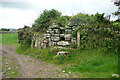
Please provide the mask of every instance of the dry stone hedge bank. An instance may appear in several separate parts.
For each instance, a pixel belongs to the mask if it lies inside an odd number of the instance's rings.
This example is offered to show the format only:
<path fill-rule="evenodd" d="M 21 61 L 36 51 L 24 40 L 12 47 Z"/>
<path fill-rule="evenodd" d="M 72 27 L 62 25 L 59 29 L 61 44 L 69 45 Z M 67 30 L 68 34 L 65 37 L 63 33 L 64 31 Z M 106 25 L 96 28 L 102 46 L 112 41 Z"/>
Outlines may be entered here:
<path fill-rule="evenodd" d="M 45 48 L 49 46 L 69 46 L 71 42 L 72 43 L 76 44 L 76 38 L 74 38 L 72 37 L 72 33 L 73 29 L 72 28 L 74 27 L 70 26 L 70 23 L 66 24 L 68 25 L 64 27 L 59 27 L 57 24 L 53 23 L 51 27 L 50 25 L 48 29 L 46 32 L 46 34 L 45 34 L 42 36 L 41 36 L 37 33 L 33 35 L 31 46 L 33 47 L 40 48 Z"/>

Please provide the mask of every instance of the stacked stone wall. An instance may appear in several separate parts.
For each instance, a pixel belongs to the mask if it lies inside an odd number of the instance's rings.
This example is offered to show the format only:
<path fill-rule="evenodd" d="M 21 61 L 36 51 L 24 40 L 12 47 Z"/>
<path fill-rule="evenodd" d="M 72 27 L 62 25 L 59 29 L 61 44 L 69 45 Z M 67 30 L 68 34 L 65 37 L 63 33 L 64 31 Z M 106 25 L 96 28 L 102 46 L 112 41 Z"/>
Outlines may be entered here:
<path fill-rule="evenodd" d="M 72 27 L 68 24 L 68 25 L 64 27 L 60 27 L 56 24 L 54 22 L 52 26 L 49 26 L 48 31 L 47 29 L 46 34 L 43 35 L 43 38 L 40 38 L 38 34 L 34 34 L 33 39 L 33 41 L 31 42 L 35 42 L 31 44 L 33 45 L 32 46 L 40 48 L 44 48 L 50 46 L 57 46 L 61 45 L 66 46 L 70 45 L 70 41 L 71 42 L 76 44 L 76 38 L 73 38 L 72 35 L 72 31 L 73 31 Z"/>

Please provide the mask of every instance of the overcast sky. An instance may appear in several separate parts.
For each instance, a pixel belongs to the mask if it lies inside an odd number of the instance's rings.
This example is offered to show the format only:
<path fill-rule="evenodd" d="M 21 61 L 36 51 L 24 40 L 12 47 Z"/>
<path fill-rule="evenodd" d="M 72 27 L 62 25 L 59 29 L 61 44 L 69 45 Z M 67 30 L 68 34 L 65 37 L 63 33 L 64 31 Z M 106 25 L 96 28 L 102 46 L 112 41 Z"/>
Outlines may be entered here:
<path fill-rule="evenodd" d="M 81 12 L 84 13 L 91 14 L 95 14 L 96 12 L 103 13 L 107 13 L 105 14 L 110 15 L 114 12 L 117 11 L 117 7 L 113 4 L 114 3 L 110 1 L 112 0 L 0 0 L 0 27 L 3 28 L 15 28 L 17 29 L 23 27 L 25 25 L 31 26 L 34 22 L 42 11 L 46 9 L 56 9 L 61 12 L 62 12 L 63 15 L 74 15 Z M 114 20 L 117 18 L 113 16 L 112 15 L 111 19 Z"/>

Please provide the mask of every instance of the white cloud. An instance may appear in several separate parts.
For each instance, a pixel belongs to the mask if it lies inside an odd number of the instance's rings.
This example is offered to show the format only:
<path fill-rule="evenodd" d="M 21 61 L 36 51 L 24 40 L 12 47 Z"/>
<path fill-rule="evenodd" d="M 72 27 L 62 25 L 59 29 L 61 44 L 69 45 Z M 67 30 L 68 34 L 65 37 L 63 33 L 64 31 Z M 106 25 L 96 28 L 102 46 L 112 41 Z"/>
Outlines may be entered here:
<path fill-rule="evenodd" d="M 16 5 L 14 5 L 14 6 L 0 9 L 0 22 L 3 22 L 1 23 L 0 24 L 1 27 L 10 28 L 10 27 L 12 28 L 16 28 L 23 27 L 25 25 L 31 25 L 40 13 L 45 9 L 53 9 L 53 8 L 58 10 L 58 11 L 62 12 L 63 15 L 69 15 L 76 14 L 80 12 L 84 13 L 93 14 L 97 12 L 102 13 L 110 14 L 116 11 L 117 11 L 117 7 L 114 6 L 113 2 L 110 1 L 112 0 L 2 0 L 2 2 L 24 2 L 28 4 L 27 8 L 24 8 L 20 6 Z M 20 3 L 20 4 L 24 5 L 21 3 Z M 16 6 L 18 7 L 15 7 Z"/>
<path fill-rule="evenodd" d="M 14 9 L 0 9 L 1 13 L 0 11 L 0 15 L 3 15 L 1 16 L 0 17 L 1 17 L 0 20 L 0 26 L 4 28 L 19 28 L 24 26 L 25 25 L 31 25 L 34 21 L 37 16 L 37 14 L 31 11 L 20 10 Z"/>

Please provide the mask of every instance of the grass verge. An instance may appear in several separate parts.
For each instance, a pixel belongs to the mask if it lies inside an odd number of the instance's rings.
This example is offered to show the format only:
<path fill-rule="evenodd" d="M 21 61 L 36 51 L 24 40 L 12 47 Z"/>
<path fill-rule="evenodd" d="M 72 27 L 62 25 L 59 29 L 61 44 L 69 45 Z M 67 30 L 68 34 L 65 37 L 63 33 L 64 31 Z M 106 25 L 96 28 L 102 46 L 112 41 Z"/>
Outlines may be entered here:
<path fill-rule="evenodd" d="M 36 58 L 40 60 L 48 62 L 54 64 L 61 66 L 66 73 L 72 72 L 79 76 L 81 78 L 112 78 L 111 75 L 114 74 L 118 73 L 118 56 L 117 54 L 109 53 L 105 53 L 103 49 L 96 49 L 82 50 L 68 49 L 66 50 L 70 53 L 68 55 L 64 56 L 56 56 L 56 54 L 50 51 L 53 47 L 50 47 L 43 49 L 40 50 L 28 47 L 20 47 L 22 46 L 18 47 L 17 52 L 20 54 L 28 55 Z M 59 50 L 60 49 L 56 50 L 59 51 Z M 61 49 L 60 50 L 61 52 Z"/>

